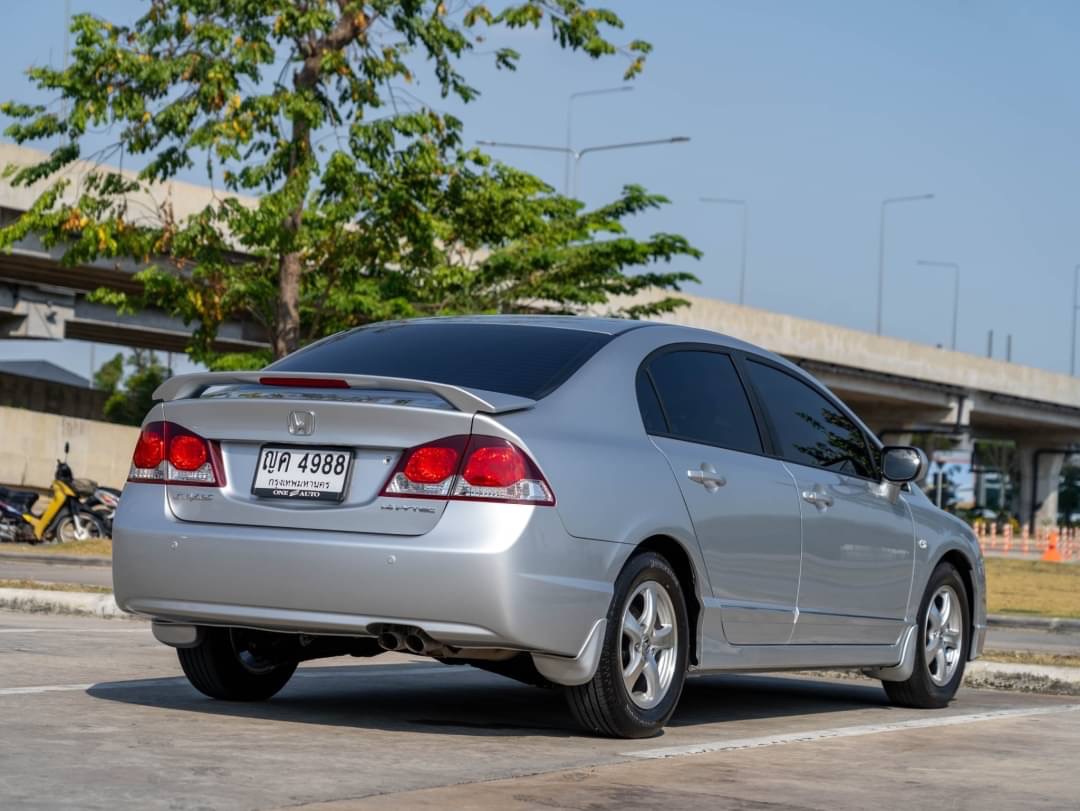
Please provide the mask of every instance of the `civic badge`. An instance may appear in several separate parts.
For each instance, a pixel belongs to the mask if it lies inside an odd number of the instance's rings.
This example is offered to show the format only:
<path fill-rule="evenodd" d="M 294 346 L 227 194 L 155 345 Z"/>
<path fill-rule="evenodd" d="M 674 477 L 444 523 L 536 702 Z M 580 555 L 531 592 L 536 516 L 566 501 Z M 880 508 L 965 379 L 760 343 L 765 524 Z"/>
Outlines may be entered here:
<path fill-rule="evenodd" d="M 308 411 L 292 411 L 289 416 L 288 421 L 288 430 L 291 435 L 298 436 L 309 436 L 313 434 L 315 429 L 315 413 Z"/>

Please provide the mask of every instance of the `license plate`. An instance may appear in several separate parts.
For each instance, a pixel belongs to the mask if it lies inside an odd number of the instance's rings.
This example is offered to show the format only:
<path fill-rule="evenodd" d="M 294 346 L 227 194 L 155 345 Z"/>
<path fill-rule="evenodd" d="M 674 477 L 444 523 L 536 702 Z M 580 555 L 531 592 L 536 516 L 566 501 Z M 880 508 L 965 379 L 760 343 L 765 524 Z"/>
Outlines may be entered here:
<path fill-rule="evenodd" d="M 322 500 L 341 501 L 344 497 L 353 458 L 352 452 L 334 448 L 286 447 L 263 446 L 260 451 L 252 492 L 256 496 L 271 498 L 302 500 Z"/>

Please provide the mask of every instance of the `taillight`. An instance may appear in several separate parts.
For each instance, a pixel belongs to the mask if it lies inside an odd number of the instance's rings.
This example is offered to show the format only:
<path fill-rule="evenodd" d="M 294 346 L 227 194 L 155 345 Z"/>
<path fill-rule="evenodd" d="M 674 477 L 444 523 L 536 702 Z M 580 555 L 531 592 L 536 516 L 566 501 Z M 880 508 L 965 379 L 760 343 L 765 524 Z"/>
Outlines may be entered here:
<path fill-rule="evenodd" d="M 405 451 L 383 490 L 386 495 L 440 498 L 449 496 L 468 438 L 464 436 L 453 436 Z"/>
<path fill-rule="evenodd" d="M 521 503 L 548 506 L 556 503 L 552 491 L 532 459 L 512 443 L 504 439 L 487 436 L 453 436 L 407 450 L 403 455 L 383 491 L 383 495 Z"/>
<path fill-rule="evenodd" d="M 143 427 L 136 445 L 128 480 L 133 482 L 172 483 L 189 485 L 222 487 L 225 483 L 223 468 L 216 445 L 182 426 L 169 422 L 154 422 Z"/>

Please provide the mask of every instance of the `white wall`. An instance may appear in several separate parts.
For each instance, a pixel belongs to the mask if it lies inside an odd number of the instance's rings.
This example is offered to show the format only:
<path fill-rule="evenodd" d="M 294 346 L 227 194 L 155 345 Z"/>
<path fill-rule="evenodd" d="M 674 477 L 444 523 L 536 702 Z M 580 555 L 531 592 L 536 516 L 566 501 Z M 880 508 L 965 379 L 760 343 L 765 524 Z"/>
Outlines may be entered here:
<path fill-rule="evenodd" d="M 52 481 L 56 460 L 63 457 L 65 440 L 71 444 L 69 462 L 76 477 L 92 479 L 103 485 L 121 487 L 126 479 L 139 428 L 61 416 L 8 407 L 0 407 L 0 484 L 47 489 Z"/>

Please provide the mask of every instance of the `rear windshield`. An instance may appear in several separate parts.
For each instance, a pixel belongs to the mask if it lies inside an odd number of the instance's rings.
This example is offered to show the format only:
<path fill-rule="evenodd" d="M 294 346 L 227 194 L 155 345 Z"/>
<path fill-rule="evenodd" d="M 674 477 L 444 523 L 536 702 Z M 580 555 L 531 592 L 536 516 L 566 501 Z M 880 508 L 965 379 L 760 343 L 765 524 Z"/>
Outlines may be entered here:
<path fill-rule="evenodd" d="M 364 327 L 337 335 L 301 350 L 271 365 L 268 370 L 278 371 L 365 374 L 416 379 L 480 389 L 538 399 L 548 394 L 564 382 L 588 359 L 611 339 L 610 335 L 574 329 L 500 324 L 395 322 Z"/>

